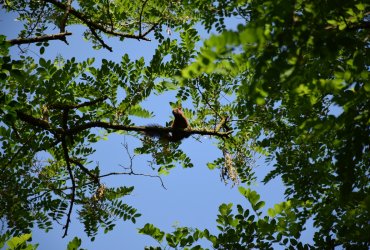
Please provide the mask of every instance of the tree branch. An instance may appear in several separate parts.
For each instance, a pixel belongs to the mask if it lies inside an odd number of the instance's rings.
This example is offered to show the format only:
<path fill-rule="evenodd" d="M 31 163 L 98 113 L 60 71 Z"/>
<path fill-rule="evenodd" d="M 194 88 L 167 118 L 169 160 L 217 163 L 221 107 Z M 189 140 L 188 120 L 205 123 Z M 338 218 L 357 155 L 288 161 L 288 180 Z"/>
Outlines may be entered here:
<path fill-rule="evenodd" d="M 66 7 L 65 12 L 64 14 L 61 22 L 60 29 L 61 32 L 65 32 L 65 29 L 69 14 L 71 8 L 72 0 L 67 0 L 67 9 Z"/>
<path fill-rule="evenodd" d="M 233 132 L 231 131 L 223 132 L 219 132 L 214 130 L 200 129 L 190 128 L 192 129 L 174 129 L 171 127 L 146 126 L 128 126 L 124 125 L 114 124 L 98 121 L 94 122 L 91 122 L 81 125 L 73 127 L 66 131 L 65 130 L 66 134 L 75 134 L 80 132 L 86 129 L 93 128 L 97 128 L 95 127 L 101 128 L 117 130 L 129 131 L 148 132 L 152 134 L 157 134 L 155 133 L 162 134 L 172 132 L 181 132 L 190 135 L 194 134 L 207 135 L 212 135 L 220 137 L 226 137 Z"/>
<path fill-rule="evenodd" d="M 62 139 L 62 145 L 64 156 L 66 162 L 67 168 L 72 184 L 71 196 L 70 203 L 70 207 L 67 215 L 67 219 L 66 223 L 64 227 L 65 231 L 64 232 L 63 238 L 67 236 L 68 232 L 69 225 L 71 221 L 71 216 L 75 199 L 76 185 L 73 174 L 70 164 L 70 162 L 67 145 L 65 136 Z"/>
<path fill-rule="evenodd" d="M 150 126 L 129 126 L 98 121 L 94 122 L 90 122 L 80 125 L 75 126 L 70 128 L 52 128 L 50 124 L 46 121 L 34 117 L 23 112 L 18 110 L 17 113 L 19 119 L 29 124 L 34 126 L 48 131 L 54 134 L 58 134 L 63 136 L 70 135 L 68 136 L 74 135 L 84 130 L 92 128 L 103 128 L 108 129 L 128 131 L 147 132 L 150 134 L 162 134 L 172 132 L 180 132 L 186 135 L 198 134 L 201 135 L 211 135 L 221 137 L 221 138 L 229 136 L 232 132 L 231 130 L 226 132 L 220 132 L 216 130 L 199 129 L 193 128 L 183 129 L 175 129 L 171 127 Z M 53 108 L 67 109 L 79 107 L 82 107 L 78 105 L 66 106 L 60 105 Z M 86 102 L 88 103 L 79 104 L 85 106 L 90 105 L 94 102 Z"/>
<path fill-rule="evenodd" d="M 61 40 L 65 42 L 66 40 L 66 36 L 72 35 L 72 33 L 70 32 L 66 32 L 62 33 L 50 35 L 47 35 L 35 37 L 27 38 L 19 38 L 6 41 L 8 42 L 12 45 L 28 44 L 31 43 L 42 42 L 52 40 Z"/>
<path fill-rule="evenodd" d="M 90 28 L 97 30 L 99 30 L 107 34 L 108 34 L 125 38 L 129 38 L 141 40 L 150 41 L 150 39 L 149 39 L 144 36 L 140 36 L 117 32 L 112 29 L 108 29 L 102 25 L 96 23 L 92 21 L 85 15 L 79 12 L 73 8 L 71 6 L 69 13 L 71 14 L 84 23 Z M 67 5 L 64 4 L 56 0 L 45 0 L 45 1 L 54 5 L 63 10 L 67 9 Z"/>
<path fill-rule="evenodd" d="M 217 132 L 221 131 L 220 130 L 225 124 L 228 119 L 227 115 L 226 117 L 222 117 L 222 118 L 219 124 L 216 126 L 215 131 Z"/>
<path fill-rule="evenodd" d="M 131 171 L 127 172 L 112 172 L 102 175 L 99 176 L 99 178 L 102 178 L 115 175 L 126 175 L 141 176 L 153 178 L 158 178 L 160 180 L 161 184 L 162 187 L 167 190 L 162 179 L 159 175 L 153 175 L 140 173 L 136 173 Z"/>
<path fill-rule="evenodd" d="M 36 118 L 23 112 L 19 110 L 16 111 L 16 112 L 19 119 L 29 124 L 34 126 L 48 131 L 54 134 L 61 134 L 63 133 L 63 129 L 57 128 L 52 128 L 49 122 L 46 121 L 41 119 Z"/>
<path fill-rule="evenodd" d="M 113 52 L 113 51 L 112 47 L 108 46 L 104 41 L 96 32 L 93 28 L 89 27 L 91 32 L 93 35 L 99 42 L 102 46 L 108 50 L 108 51 Z"/>
<path fill-rule="evenodd" d="M 74 163 L 75 164 L 85 173 L 97 184 L 100 185 L 100 182 L 98 176 L 97 176 L 93 174 L 82 164 L 77 160 L 73 159 L 69 159 L 71 163 Z"/>
<path fill-rule="evenodd" d="M 351 30 L 366 29 L 370 29 L 370 22 L 362 21 L 364 22 L 360 22 L 356 24 L 350 25 L 348 25 L 347 30 Z"/>
<path fill-rule="evenodd" d="M 141 37 L 142 33 L 142 16 L 146 3 L 147 5 L 148 0 L 145 0 L 145 1 L 142 6 L 140 14 L 139 23 L 139 34 Z"/>

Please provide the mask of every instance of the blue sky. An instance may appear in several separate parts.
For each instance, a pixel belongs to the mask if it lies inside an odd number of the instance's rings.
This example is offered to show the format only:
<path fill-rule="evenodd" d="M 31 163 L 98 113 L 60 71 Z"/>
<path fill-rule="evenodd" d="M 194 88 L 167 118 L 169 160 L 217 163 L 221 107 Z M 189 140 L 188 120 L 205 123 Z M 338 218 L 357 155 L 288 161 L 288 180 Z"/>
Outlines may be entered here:
<path fill-rule="evenodd" d="M 209 228 L 211 232 L 216 233 L 216 218 L 219 205 L 226 203 L 240 204 L 245 207 L 251 208 L 243 196 L 239 194 L 237 187 L 226 186 L 220 179 L 220 170 L 209 170 L 205 163 L 210 162 L 223 154 L 213 145 L 214 141 L 209 137 L 203 137 L 200 142 L 191 138 L 184 140 L 180 148 L 190 156 L 194 165 L 193 169 L 183 169 L 179 166 L 171 171 L 169 176 L 161 176 L 167 189 L 163 189 L 158 179 L 140 176 L 119 176 L 107 177 L 101 181 L 108 186 L 116 186 L 120 185 L 135 186 L 132 195 L 124 198 L 126 203 L 136 208 L 143 216 L 138 219 L 136 224 L 118 221 L 115 229 L 106 235 L 101 231 L 93 243 L 87 238 L 79 221 L 74 217 L 67 237 L 62 239 L 63 227 L 55 223 L 55 227 L 49 234 L 39 230 L 34 230 L 33 241 L 40 243 L 39 250 L 55 249 L 66 249 L 67 243 L 75 236 L 82 238 L 82 247 L 89 249 L 142 249 L 146 246 L 157 244 L 150 237 L 138 234 L 136 229 L 141 227 L 146 223 L 151 223 L 167 232 L 172 231 L 174 225 L 181 226 L 197 227 L 201 229 Z M 133 59 L 144 57 L 146 61 L 150 60 L 157 45 L 155 41 L 150 42 L 133 40 L 126 40 L 122 42 L 114 38 L 105 40 L 108 45 L 113 47 L 113 53 L 103 49 L 98 51 L 93 50 L 90 43 L 83 40 L 81 26 L 67 28 L 74 33 L 68 37 L 69 46 L 60 41 L 50 41 L 50 45 L 43 56 L 53 60 L 58 54 L 67 59 L 73 57 L 80 61 L 93 57 L 97 58 L 94 62 L 98 63 L 104 58 L 118 63 L 126 52 Z M 106 141 L 101 141 L 95 145 L 96 151 L 92 158 L 93 163 L 99 163 L 101 174 L 116 171 L 122 171 L 121 166 L 127 166 L 129 162 L 122 144 L 126 140 L 131 151 L 138 145 L 139 141 L 132 137 L 120 135 L 110 135 Z M 256 156 L 254 169 L 259 180 L 250 187 L 258 192 L 266 203 L 266 209 L 284 200 L 284 189 L 280 180 L 274 180 L 265 186 L 259 182 L 271 168 L 264 163 L 264 159 Z M 141 124 L 159 123 L 163 124 L 171 119 L 171 109 L 169 103 L 177 101 L 172 94 L 167 94 L 162 96 L 152 96 L 142 105 L 155 114 L 155 118 L 146 120 L 136 120 Z M 14 16 L 1 12 L 0 33 L 7 35 L 9 39 L 16 38 L 20 23 L 14 21 Z M 147 162 L 148 158 L 137 156 L 134 162 L 134 170 L 138 173 L 156 174 L 150 170 Z M 38 58 L 38 48 L 31 45 L 29 55 Z M 13 56 L 19 56 L 19 49 L 15 46 L 10 50 Z M 303 238 L 305 242 L 311 242 L 311 230 Z M 202 37 L 208 37 L 207 33 L 202 32 Z M 231 25 L 235 26 L 238 21 L 234 21 Z"/>

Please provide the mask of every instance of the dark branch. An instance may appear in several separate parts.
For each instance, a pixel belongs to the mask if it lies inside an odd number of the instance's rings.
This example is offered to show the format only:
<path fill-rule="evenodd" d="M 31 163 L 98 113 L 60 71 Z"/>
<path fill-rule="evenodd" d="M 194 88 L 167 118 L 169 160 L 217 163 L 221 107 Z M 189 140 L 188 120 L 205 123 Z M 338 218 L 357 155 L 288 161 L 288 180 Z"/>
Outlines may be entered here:
<path fill-rule="evenodd" d="M 362 21 L 364 22 L 360 22 L 357 24 L 348 25 L 348 26 L 347 30 L 351 30 L 366 29 L 370 29 L 370 22 Z"/>
<path fill-rule="evenodd" d="M 135 173 L 133 169 L 133 161 L 135 157 L 135 155 L 132 155 L 129 150 L 128 145 L 125 141 L 123 145 L 130 160 L 130 164 L 129 167 L 123 167 L 123 168 L 128 170 L 131 171 L 126 174 L 130 175 L 143 176 L 154 178 L 158 178 L 160 181 L 163 188 L 166 189 L 166 188 L 162 179 L 159 175 L 151 175 L 147 174 Z"/>
<path fill-rule="evenodd" d="M 64 156 L 66 162 L 67 168 L 72 184 L 71 196 L 70 203 L 70 207 L 67 215 L 67 219 L 66 223 L 64 227 L 65 231 L 64 232 L 63 238 L 67 236 L 68 232 L 69 225 L 71 221 L 71 216 L 75 199 L 76 185 L 73 174 L 70 164 L 69 154 L 68 153 L 68 149 L 65 136 L 62 139 L 62 145 Z"/>
<path fill-rule="evenodd" d="M 146 0 L 143 4 L 141 9 L 139 21 L 139 34 L 141 37 L 142 33 L 142 16 L 146 3 L 147 5 L 148 0 Z"/>
<path fill-rule="evenodd" d="M 108 46 L 104 41 L 96 32 L 93 28 L 89 27 L 91 32 L 93 35 L 99 42 L 102 46 L 108 50 L 108 51 L 113 52 L 113 51 L 112 47 Z"/>
<path fill-rule="evenodd" d="M 224 132 L 218 132 L 214 130 L 198 129 L 193 128 L 181 130 L 182 129 L 174 129 L 171 127 L 146 126 L 130 126 L 114 124 L 98 121 L 96 122 L 92 122 L 77 126 L 73 127 L 66 131 L 66 134 L 75 134 L 80 132 L 86 129 L 99 127 L 98 128 L 112 129 L 115 130 L 131 131 L 146 132 L 162 134 L 172 132 L 181 132 L 190 135 L 194 134 L 207 135 L 212 135 L 222 137 L 226 137 L 233 132 L 232 131 Z"/>
<path fill-rule="evenodd" d="M 16 112 L 19 119 L 29 124 L 37 127 L 48 131 L 54 134 L 57 133 L 61 134 L 63 131 L 62 129 L 52 128 L 50 125 L 50 123 L 44 120 L 36 118 L 21 111 L 17 110 Z"/>
<path fill-rule="evenodd" d="M 8 42 L 12 45 L 28 44 L 31 43 L 42 42 L 52 40 L 59 40 L 66 41 L 65 37 L 73 34 L 70 32 L 64 32 L 64 33 L 49 35 L 40 36 L 36 37 L 26 38 L 20 38 L 9 40 Z"/>
<path fill-rule="evenodd" d="M 111 172 L 107 174 L 101 175 L 100 174 L 99 178 L 102 178 L 115 175 L 126 175 L 141 176 L 153 178 L 158 178 L 160 180 L 161 184 L 161 186 L 165 189 L 167 188 L 164 185 L 163 181 L 160 176 L 156 175 L 145 174 L 141 173 L 137 173 L 129 171 L 130 172 Z"/>
<path fill-rule="evenodd" d="M 159 23 L 157 23 L 155 24 L 142 35 L 144 37 L 147 35 L 157 27 Z"/>
<path fill-rule="evenodd" d="M 86 167 L 77 160 L 73 159 L 70 159 L 70 162 L 75 164 L 85 173 L 97 184 L 100 184 L 99 179 L 96 175 L 92 174 Z"/>
<path fill-rule="evenodd" d="M 65 29 L 69 14 L 71 7 L 72 0 L 67 0 L 67 6 L 61 22 L 60 29 L 61 32 L 65 32 Z"/>
<path fill-rule="evenodd" d="M 48 122 L 41 119 L 36 118 L 21 111 L 17 111 L 18 118 L 27 123 L 36 127 L 44 129 L 54 134 L 64 135 L 74 135 L 84 130 L 92 128 L 100 128 L 118 130 L 128 131 L 147 132 L 151 134 L 163 134 L 171 132 L 180 132 L 185 135 L 199 134 L 200 135 L 211 135 L 221 137 L 226 137 L 232 133 L 232 131 L 220 132 L 215 130 L 199 129 L 194 128 L 181 130 L 182 129 L 174 129 L 171 127 L 145 126 L 130 126 L 115 124 L 108 123 L 99 121 L 87 123 L 69 128 L 52 128 Z M 94 101 L 88 102 L 79 105 L 65 106 L 58 106 L 58 108 L 66 110 L 73 108 L 90 105 Z"/>

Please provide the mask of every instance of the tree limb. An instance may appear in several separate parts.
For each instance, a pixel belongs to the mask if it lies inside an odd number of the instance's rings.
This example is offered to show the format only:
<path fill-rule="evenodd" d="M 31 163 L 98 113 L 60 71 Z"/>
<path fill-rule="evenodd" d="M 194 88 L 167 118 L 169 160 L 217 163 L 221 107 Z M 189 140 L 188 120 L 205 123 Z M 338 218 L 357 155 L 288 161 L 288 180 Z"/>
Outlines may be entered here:
<path fill-rule="evenodd" d="M 87 129 L 94 128 L 103 128 L 108 129 L 128 131 L 147 132 L 154 134 L 160 134 L 172 132 L 180 132 L 184 134 L 190 135 L 194 134 L 205 135 L 211 135 L 221 137 L 226 137 L 232 133 L 232 131 L 220 132 L 216 130 L 200 129 L 193 128 L 183 129 L 175 129 L 171 127 L 150 126 L 130 126 L 117 124 L 113 124 L 105 122 L 100 121 L 90 122 L 80 125 L 75 126 L 70 128 L 55 128 L 51 127 L 50 123 L 41 119 L 36 118 L 23 112 L 18 110 L 16 112 L 19 119 L 29 124 L 34 126 L 48 131 L 56 135 L 69 136 L 77 134 L 82 131 Z M 82 107 L 78 105 L 70 106 L 57 105 L 58 108 L 63 109 L 69 109 L 71 108 Z M 90 105 L 94 102 L 85 102 L 87 103 L 79 104 L 85 106 Z"/>
<path fill-rule="evenodd" d="M 100 183 L 98 176 L 97 176 L 93 174 L 84 166 L 77 160 L 73 159 L 69 159 L 71 163 L 72 163 L 76 164 L 79 168 L 91 178 L 95 183 L 99 185 Z"/>
<path fill-rule="evenodd" d="M 55 34 L 51 35 L 47 35 L 35 37 L 27 38 L 19 38 L 6 41 L 8 42 L 12 45 L 28 44 L 31 43 L 42 42 L 52 40 L 60 40 L 64 41 L 66 40 L 65 37 L 73 34 L 70 32 L 65 32 L 63 33 Z"/>
<path fill-rule="evenodd" d="M 146 3 L 147 5 L 148 0 L 145 0 L 145 1 L 142 6 L 140 14 L 139 23 L 139 34 L 141 37 L 142 33 L 142 16 Z"/>
<path fill-rule="evenodd" d="M 220 130 L 225 124 L 228 118 L 227 115 L 226 117 L 222 117 L 222 118 L 219 124 L 216 126 L 215 131 L 217 132 L 221 131 Z"/>
<path fill-rule="evenodd" d="M 112 47 L 108 46 L 104 41 L 97 33 L 93 28 L 89 27 L 91 32 L 93 35 L 99 42 L 102 46 L 103 47 L 107 49 L 108 51 L 113 52 L 113 51 Z"/>
<path fill-rule="evenodd" d="M 65 130 L 66 134 L 75 134 L 80 132 L 86 129 L 99 127 L 98 128 L 112 129 L 115 130 L 132 131 L 145 132 L 156 133 L 160 134 L 172 132 L 181 132 L 190 135 L 194 134 L 207 135 L 212 135 L 220 137 L 226 137 L 233 132 L 231 131 L 223 132 L 219 132 L 214 130 L 200 129 L 190 128 L 192 129 L 174 129 L 171 127 L 146 126 L 128 126 L 124 125 L 114 124 L 98 121 L 94 122 L 91 122 L 80 125 L 73 127 L 66 131 Z"/>
<path fill-rule="evenodd" d="M 65 32 L 65 29 L 69 14 L 71 8 L 72 0 L 67 0 L 67 9 L 66 7 L 65 12 L 64 14 L 61 22 L 60 29 L 61 32 Z"/>
<path fill-rule="evenodd" d="M 136 36 L 138 35 L 132 35 L 130 34 L 117 32 L 112 29 L 108 29 L 102 25 L 96 23 L 92 21 L 85 15 L 79 12 L 73 8 L 71 7 L 69 11 L 70 15 L 71 14 L 84 23 L 89 27 L 93 29 L 99 30 L 107 34 L 108 34 L 125 38 L 129 38 L 141 40 L 149 41 L 151 40 L 142 35 Z M 63 10 L 64 10 L 68 7 L 64 4 L 56 0 L 44 0 L 49 3 L 50 3 Z"/>
<path fill-rule="evenodd" d="M 36 118 L 23 112 L 19 110 L 16 111 L 18 117 L 20 120 L 25 122 L 36 127 L 46 130 L 54 134 L 61 134 L 63 133 L 63 129 L 57 128 L 52 128 L 49 122 L 45 121 L 46 120 Z"/>
<path fill-rule="evenodd" d="M 65 231 L 64 232 L 63 238 L 67 236 L 68 232 L 69 225 L 71 221 L 71 216 L 75 199 L 76 185 L 73 174 L 70 164 L 70 162 L 67 145 L 65 136 L 62 139 L 62 145 L 64 156 L 66 162 L 67 168 L 72 184 L 71 197 L 70 201 L 70 205 L 69 210 L 67 215 L 67 219 L 66 223 L 64 227 Z"/>

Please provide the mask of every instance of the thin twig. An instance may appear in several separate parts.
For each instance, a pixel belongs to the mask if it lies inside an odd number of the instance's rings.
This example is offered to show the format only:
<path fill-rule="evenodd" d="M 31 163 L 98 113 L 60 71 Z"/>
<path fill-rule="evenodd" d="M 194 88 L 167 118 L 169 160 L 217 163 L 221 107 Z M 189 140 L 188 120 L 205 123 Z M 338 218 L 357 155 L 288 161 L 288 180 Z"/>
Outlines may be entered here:
<path fill-rule="evenodd" d="M 167 188 L 164 185 L 163 181 L 160 176 L 156 175 L 145 174 L 141 173 L 129 172 L 110 172 L 110 173 L 98 176 L 101 178 L 116 175 L 126 175 L 141 176 L 154 178 L 158 178 L 160 180 L 161 184 L 161 186 L 165 189 Z"/>
<path fill-rule="evenodd" d="M 202 97 L 202 98 L 213 112 L 218 116 L 221 116 L 218 113 L 213 107 L 210 103 L 208 97 L 205 95 L 204 94 L 200 88 L 199 84 L 200 83 L 196 82 L 195 87 L 196 89 Z M 200 79 L 197 80 L 200 81 Z"/>
<path fill-rule="evenodd" d="M 145 6 L 148 1 L 149 0 L 145 0 L 142 6 L 140 14 L 139 23 L 139 36 L 143 35 L 142 34 L 142 16 L 144 9 Z"/>
<path fill-rule="evenodd" d="M 124 167 L 124 168 L 129 170 L 130 172 L 126 174 L 130 175 L 143 176 L 154 178 L 158 178 L 160 180 L 161 184 L 161 185 L 165 190 L 166 188 L 162 179 L 159 175 L 140 174 L 134 172 L 133 169 L 133 162 L 135 155 L 131 155 L 130 151 L 129 150 L 128 145 L 125 141 L 122 145 L 123 145 L 130 160 L 130 164 L 128 168 Z M 121 167 L 123 167 L 122 165 Z"/>
<path fill-rule="evenodd" d="M 156 28 L 159 24 L 159 22 L 155 24 L 145 32 L 142 36 L 145 37 L 147 35 Z"/>
<path fill-rule="evenodd" d="M 32 34 L 37 27 L 41 19 L 42 15 L 44 12 L 44 11 L 46 4 L 47 3 L 43 2 L 42 7 L 40 12 L 37 16 L 36 21 L 34 23 L 33 27 L 29 29 L 27 33 L 28 33 L 27 37 Z M 30 15 L 30 16 L 34 16 L 35 12 L 36 14 L 37 9 L 35 9 Z"/>
<path fill-rule="evenodd" d="M 108 0 L 106 1 L 107 7 L 107 14 L 109 18 L 112 31 L 114 29 L 114 25 L 111 13 L 110 12 L 110 0 Z"/>
<path fill-rule="evenodd" d="M 104 41 L 97 33 L 92 27 L 89 27 L 90 30 L 93 35 L 99 42 L 102 46 L 103 47 L 107 49 L 108 51 L 113 52 L 113 51 L 112 47 L 108 46 Z"/>

